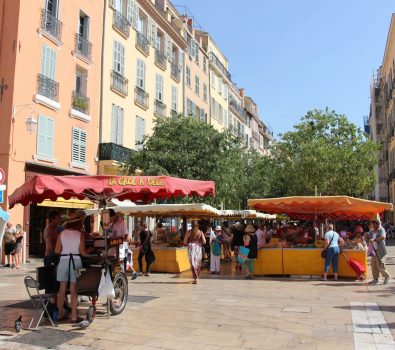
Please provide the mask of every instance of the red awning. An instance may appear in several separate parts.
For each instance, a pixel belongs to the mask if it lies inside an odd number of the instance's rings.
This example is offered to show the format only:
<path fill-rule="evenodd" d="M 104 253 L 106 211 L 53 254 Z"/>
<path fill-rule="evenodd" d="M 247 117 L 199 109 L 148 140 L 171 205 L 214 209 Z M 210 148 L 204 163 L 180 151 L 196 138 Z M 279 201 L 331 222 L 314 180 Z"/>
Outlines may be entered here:
<path fill-rule="evenodd" d="M 132 201 L 142 200 L 144 202 L 150 202 L 156 199 L 165 199 L 177 197 L 192 196 L 200 196 L 215 195 L 215 182 L 211 181 L 190 180 L 165 176 L 112 176 L 108 175 L 86 176 L 64 176 L 38 175 L 15 190 L 13 194 L 9 197 L 9 207 L 11 208 L 16 204 L 28 205 L 30 203 L 40 203 L 47 199 L 54 201 L 59 197 L 67 199 L 73 198 L 84 199 L 89 199 L 95 202 L 103 203 L 110 199 L 115 198 L 122 200 L 128 199 Z"/>

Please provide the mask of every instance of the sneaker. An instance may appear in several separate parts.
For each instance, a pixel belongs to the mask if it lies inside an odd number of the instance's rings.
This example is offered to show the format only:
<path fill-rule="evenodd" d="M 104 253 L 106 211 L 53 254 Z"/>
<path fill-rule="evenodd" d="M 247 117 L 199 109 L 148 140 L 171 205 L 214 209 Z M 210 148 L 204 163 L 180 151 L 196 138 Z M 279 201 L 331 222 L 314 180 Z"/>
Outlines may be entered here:
<path fill-rule="evenodd" d="M 386 277 L 384 280 L 383 284 L 385 285 L 389 283 L 390 279 L 389 277 Z"/>
<path fill-rule="evenodd" d="M 373 280 L 368 283 L 368 284 L 373 285 L 374 285 L 378 284 L 378 280 L 374 279 Z"/>

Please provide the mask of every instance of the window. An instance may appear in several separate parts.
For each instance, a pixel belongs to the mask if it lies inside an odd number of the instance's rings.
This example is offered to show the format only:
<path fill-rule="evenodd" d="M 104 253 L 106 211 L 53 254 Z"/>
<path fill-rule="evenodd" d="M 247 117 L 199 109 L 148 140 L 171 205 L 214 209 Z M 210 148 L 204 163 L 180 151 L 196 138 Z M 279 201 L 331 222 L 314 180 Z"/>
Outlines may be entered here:
<path fill-rule="evenodd" d="M 78 66 L 77 65 L 75 76 L 75 91 L 78 93 L 86 96 L 87 94 L 87 71 L 82 68 Z"/>
<path fill-rule="evenodd" d="M 212 88 L 215 89 L 216 76 L 214 72 L 210 70 L 210 79 Z"/>
<path fill-rule="evenodd" d="M 210 112 L 212 116 L 215 116 L 215 102 L 216 102 L 214 98 L 212 97 L 211 99 Z"/>
<path fill-rule="evenodd" d="M 199 47 L 197 43 L 195 41 L 195 60 L 198 65 L 199 65 Z"/>
<path fill-rule="evenodd" d="M 200 80 L 198 76 L 195 76 L 195 94 L 198 95 L 200 94 Z"/>
<path fill-rule="evenodd" d="M 200 109 L 200 119 L 202 122 L 206 122 L 205 110 L 204 109 Z"/>
<path fill-rule="evenodd" d="M 88 16 L 84 13 L 81 11 L 80 10 L 79 21 L 79 27 L 78 32 L 80 36 L 86 39 L 88 39 L 89 35 L 89 16 Z"/>
<path fill-rule="evenodd" d="M 145 84 L 146 68 L 145 63 L 143 60 L 139 59 L 137 59 L 137 81 L 136 83 L 137 87 L 141 88 L 141 89 L 145 90 Z"/>
<path fill-rule="evenodd" d="M 130 23 L 131 23 L 134 28 L 137 28 L 138 16 L 138 10 L 137 5 L 135 0 L 127 0 L 127 6 L 126 17 Z"/>
<path fill-rule="evenodd" d="M 41 74 L 44 76 L 53 80 L 56 80 L 56 67 L 57 55 L 56 51 L 45 45 L 43 45 L 42 50 L 42 57 Z"/>
<path fill-rule="evenodd" d="M 196 107 L 192 110 L 194 110 L 194 118 L 199 119 L 200 117 L 200 109 L 197 105 L 193 105 L 193 107 Z"/>
<path fill-rule="evenodd" d="M 138 116 L 136 116 L 136 120 L 135 137 L 136 146 L 135 147 L 136 150 L 140 150 L 144 147 L 143 146 L 142 144 L 136 144 L 143 141 L 145 133 L 145 120 L 142 118 Z"/>
<path fill-rule="evenodd" d="M 37 155 L 38 155 L 50 158 L 54 158 L 54 151 L 53 153 L 54 145 L 54 120 L 50 118 L 40 115 L 38 119 L 37 143 Z"/>
<path fill-rule="evenodd" d="M 189 86 L 191 86 L 191 74 L 190 69 L 187 65 L 186 68 L 186 84 Z"/>
<path fill-rule="evenodd" d="M 207 102 L 207 96 L 208 98 L 207 93 L 207 86 L 204 82 L 203 84 L 203 100 Z"/>
<path fill-rule="evenodd" d="M 124 74 L 124 56 L 125 50 L 123 45 L 119 42 L 115 40 L 114 39 L 113 52 L 113 70 L 123 76 Z"/>
<path fill-rule="evenodd" d="M 215 116 L 218 121 L 219 121 L 220 109 L 219 110 L 220 106 L 220 105 L 217 101 L 215 104 Z"/>
<path fill-rule="evenodd" d="M 156 100 L 163 102 L 163 76 L 156 74 Z"/>
<path fill-rule="evenodd" d="M 205 56 L 203 56 L 203 70 L 206 74 L 207 72 L 207 60 Z"/>
<path fill-rule="evenodd" d="M 223 123 L 223 108 L 221 104 L 217 104 L 219 105 L 218 110 L 218 119 L 220 123 Z"/>
<path fill-rule="evenodd" d="M 112 113 L 111 134 L 111 142 L 121 145 L 123 144 L 123 133 L 124 115 L 124 109 L 114 104 L 112 106 Z"/>
<path fill-rule="evenodd" d="M 87 135 L 86 131 L 83 130 L 78 128 L 73 128 L 72 131 L 72 163 L 77 164 L 85 164 L 86 162 L 86 147 Z"/>
<path fill-rule="evenodd" d="M 224 107 L 223 112 L 223 124 L 226 126 L 228 126 L 228 112 Z"/>
<path fill-rule="evenodd" d="M 229 91 L 228 86 L 229 85 L 225 84 L 223 86 L 224 90 L 223 88 L 224 92 L 224 99 L 226 100 L 228 99 L 228 95 Z"/>
<path fill-rule="evenodd" d="M 172 86 L 172 100 L 171 109 L 177 112 L 178 110 L 178 90 L 176 86 Z"/>
<path fill-rule="evenodd" d="M 222 89 L 223 85 L 222 82 L 222 78 L 218 78 L 218 92 L 221 96 L 222 94 Z"/>
<path fill-rule="evenodd" d="M 45 8 L 47 12 L 48 12 L 53 16 L 57 18 L 58 12 L 58 0 L 46 0 L 46 4 Z"/>

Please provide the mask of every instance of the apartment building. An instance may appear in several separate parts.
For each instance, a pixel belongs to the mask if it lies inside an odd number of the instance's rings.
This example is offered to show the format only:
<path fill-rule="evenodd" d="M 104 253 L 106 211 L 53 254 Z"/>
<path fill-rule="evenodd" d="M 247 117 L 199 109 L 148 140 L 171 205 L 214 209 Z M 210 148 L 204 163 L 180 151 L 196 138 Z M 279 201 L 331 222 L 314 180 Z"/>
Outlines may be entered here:
<path fill-rule="evenodd" d="M 183 22 L 178 13 L 169 0 L 108 0 L 105 6 L 103 62 L 102 98 L 100 120 L 101 124 L 99 142 L 99 161 L 98 172 L 102 174 L 115 174 L 121 171 L 119 165 L 128 161 L 131 150 L 139 150 L 144 136 L 151 134 L 156 118 L 166 118 L 183 112 L 183 78 L 182 71 L 183 67 L 184 53 L 188 45 L 182 33 Z"/>
<path fill-rule="evenodd" d="M 1 207 L 7 210 L 8 204 L 7 197 L 19 186 L 37 174 L 67 175 L 96 174 L 95 156 L 98 140 L 98 123 L 99 109 L 102 25 L 102 1 L 76 0 L 63 1 L 55 0 L 30 1 L 14 0 L 0 0 L 0 166 L 6 173 L 5 183 L 6 191 Z M 65 208 L 90 206 L 84 201 L 59 201 L 55 202 L 47 201 L 40 204 L 24 207 L 18 205 L 10 211 L 13 224 L 22 224 L 27 234 L 27 254 L 41 254 L 43 249 L 42 236 L 46 213 L 50 208 L 57 207 Z"/>
<path fill-rule="evenodd" d="M 394 101 L 395 97 L 395 14 L 392 14 L 390 26 L 383 58 L 382 64 L 372 79 L 371 88 L 371 101 L 369 118 L 365 124 L 372 140 L 381 144 L 381 148 L 378 154 L 378 165 L 375 170 L 376 174 L 376 183 L 374 191 L 374 199 L 380 201 L 395 203 L 395 105 Z"/>
<path fill-rule="evenodd" d="M 251 117 L 247 115 L 247 114 L 244 108 L 244 101 L 242 95 L 244 90 L 242 89 L 239 90 L 235 84 L 231 84 L 229 90 L 229 122 L 228 126 L 231 133 L 235 136 L 239 138 L 248 146 L 251 138 Z"/>

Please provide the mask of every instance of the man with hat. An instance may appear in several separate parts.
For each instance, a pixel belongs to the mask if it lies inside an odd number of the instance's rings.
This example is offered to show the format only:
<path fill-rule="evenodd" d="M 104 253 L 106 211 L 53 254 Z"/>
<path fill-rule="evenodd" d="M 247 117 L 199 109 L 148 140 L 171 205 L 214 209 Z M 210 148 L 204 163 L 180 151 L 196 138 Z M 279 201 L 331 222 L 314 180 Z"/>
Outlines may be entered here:
<path fill-rule="evenodd" d="M 244 268 L 250 272 L 244 277 L 248 279 L 253 279 L 254 277 L 254 263 L 257 258 L 258 252 L 258 250 L 257 237 L 255 233 L 256 231 L 255 227 L 251 224 L 248 224 L 245 230 L 245 234 L 243 238 L 244 246 L 245 247 L 249 249 L 248 256 L 244 264 Z"/>
<path fill-rule="evenodd" d="M 221 226 L 216 226 L 215 231 L 215 236 L 212 238 L 210 238 L 210 268 L 211 274 L 216 274 L 214 273 L 220 274 L 220 261 L 222 252 L 221 249 L 221 245 L 223 242 L 222 230 Z"/>

